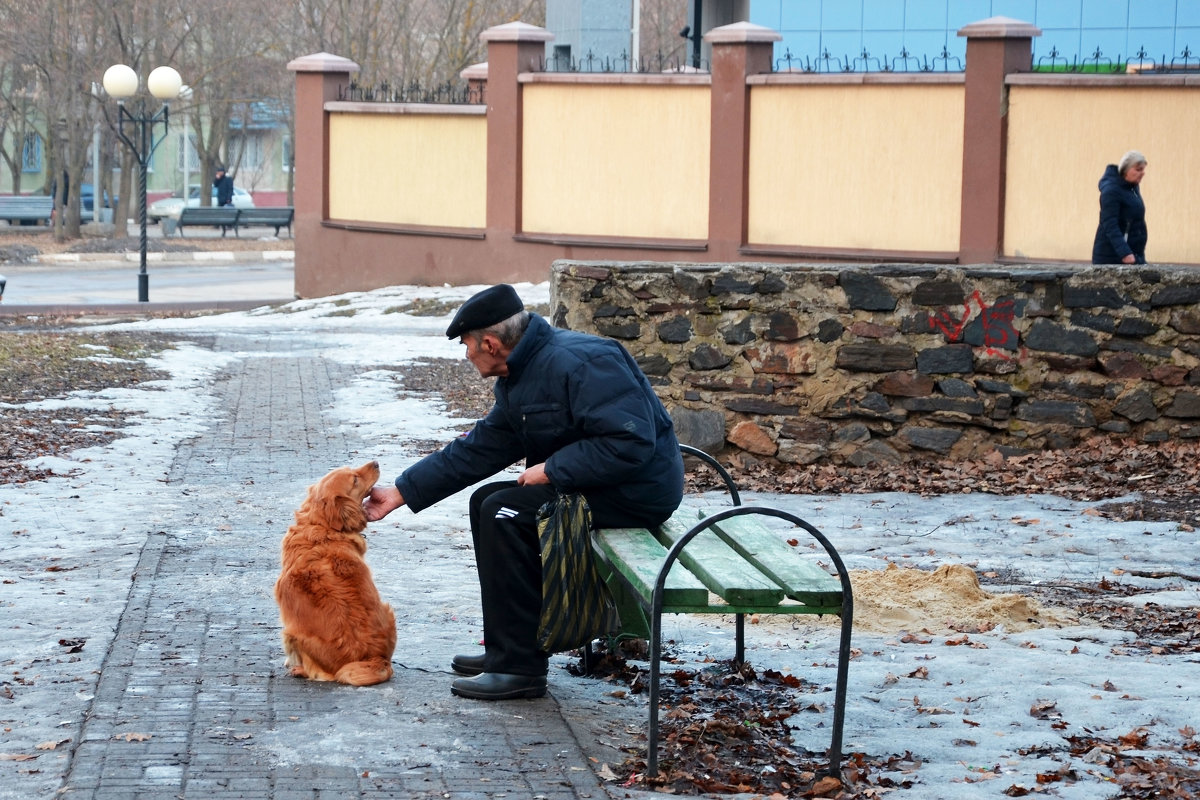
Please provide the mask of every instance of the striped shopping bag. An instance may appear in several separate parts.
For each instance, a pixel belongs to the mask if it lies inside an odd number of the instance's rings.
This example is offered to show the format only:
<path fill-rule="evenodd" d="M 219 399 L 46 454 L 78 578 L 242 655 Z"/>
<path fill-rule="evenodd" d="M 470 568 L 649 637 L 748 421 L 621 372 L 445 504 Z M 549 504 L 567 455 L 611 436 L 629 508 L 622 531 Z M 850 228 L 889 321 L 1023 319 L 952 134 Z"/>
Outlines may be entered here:
<path fill-rule="evenodd" d="M 538 635 L 539 648 L 548 653 L 567 651 L 587 645 L 595 638 L 616 633 L 620 628 L 620 617 L 615 603 L 594 563 L 591 542 L 591 514 L 585 498 L 580 493 L 559 494 L 557 499 L 543 505 L 537 514 L 543 577 L 542 606 Z"/>

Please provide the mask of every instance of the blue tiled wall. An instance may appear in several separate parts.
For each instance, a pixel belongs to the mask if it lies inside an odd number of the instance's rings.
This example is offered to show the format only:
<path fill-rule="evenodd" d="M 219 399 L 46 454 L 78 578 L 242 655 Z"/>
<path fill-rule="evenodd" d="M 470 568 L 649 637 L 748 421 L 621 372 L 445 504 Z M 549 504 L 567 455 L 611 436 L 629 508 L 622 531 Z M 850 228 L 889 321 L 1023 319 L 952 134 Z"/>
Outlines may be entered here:
<path fill-rule="evenodd" d="M 777 60 L 788 54 L 815 59 L 827 51 L 832 57 L 855 59 L 866 49 L 874 59 L 895 59 L 905 47 L 910 53 L 934 59 L 945 48 L 952 57 L 964 58 L 966 40 L 956 34 L 961 27 L 996 15 L 1034 23 L 1043 33 L 1033 41 L 1034 63 L 1049 63 L 1052 50 L 1068 61 L 1093 59 L 1098 49 L 1100 62 L 1133 59 L 1143 47 L 1148 59 L 1158 61 L 1180 58 L 1187 47 L 1193 60 L 1200 58 L 1200 0 L 751 0 L 750 21 L 779 31 L 785 38 L 775 46 Z"/>

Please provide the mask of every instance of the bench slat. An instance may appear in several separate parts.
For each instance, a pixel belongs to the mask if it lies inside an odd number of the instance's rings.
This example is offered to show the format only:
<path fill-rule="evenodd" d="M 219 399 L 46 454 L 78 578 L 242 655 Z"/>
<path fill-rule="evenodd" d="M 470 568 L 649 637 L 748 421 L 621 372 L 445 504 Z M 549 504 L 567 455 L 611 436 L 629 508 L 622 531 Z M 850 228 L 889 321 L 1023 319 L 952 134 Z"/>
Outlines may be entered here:
<path fill-rule="evenodd" d="M 180 220 L 181 224 L 189 223 L 194 224 L 219 224 L 223 223 L 231 225 L 237 218 L 239 209 L 222 207 L 215 208 L 209 207 L 202 207 L 198 208 L 188 207 L 181 211 Z"/>
<path fill-rule="evenodd" d="M 695 536 L 680 553 L 679 560 L 711 590 L 731 605 L 760 607 L 765 611 L 778 604 L 784 597 L 783 589 L 744 560 L 712 530 L 705 530 Z M 694 522 L 684 518 L 678 513 L 659 527 L 660 537 L 668 548 L 685 535 Z"/>
<path fill-rule="evenodd" d="M 842 599 L 841 583 L 838 579 L 802 557 L 775 533 L 763 526 L 750 516 L 735 516 L 713 524 L 716 534 L 743 558 L 786 589 L 787 596 L 806 605 L 822 607 L 840 607 Z"/>
<path fill-rule="evenodd" d="M 594 544 L 609 564 L 625 578 L 646 604 L 650 604 L 659 569 L 667 554 L 666 550 L 648 530 L 634 528 L 610 528 L 597 531 L 593 538 Z M 708 602 L 708 590 L 681 565 L 668 573 L 664 589 L 664 607 L 676 606 L 705 606 Z"/>

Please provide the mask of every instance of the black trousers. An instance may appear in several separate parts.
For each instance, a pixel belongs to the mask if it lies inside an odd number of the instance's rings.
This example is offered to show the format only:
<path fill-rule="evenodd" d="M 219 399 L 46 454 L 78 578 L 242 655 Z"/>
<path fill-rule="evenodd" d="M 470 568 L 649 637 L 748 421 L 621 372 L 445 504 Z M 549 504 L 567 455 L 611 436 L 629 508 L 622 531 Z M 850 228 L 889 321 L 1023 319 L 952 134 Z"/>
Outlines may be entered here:
<path fill-rule="evenodd" d="M 556 498 L 557 492 L 552 485 L 518 486 L 514 480 L 487 484 L 474 492 L 470 501 L 470 519 L 481 592 L 485 650 L 484 671 L 523 675 L 546 675 L 549 655 L 539 649 L 536 642 L 542 602 L 542 576 L 540 546 L 537 530 L 537 511 L 543 504 Z"/>
<path fill-rule="evenodd" d="M 551 484 L 519 486 L 514 480 L 486 484 L 474 492 L 468 505 L 481 591 L 485 649 L 484 671 L 520 675 L 546 675 L 549 655 L 537 647 L 537 635 L 542 603 L 542 575 L 540 545 L 537 529 L 537 512 L 541 506 L 557 497 L 557 490 Z M 588 498 L 595 527 L 641 527 L 659 521 L 644 519 L 633 510 L 617 507 L 600 496 Z"/>

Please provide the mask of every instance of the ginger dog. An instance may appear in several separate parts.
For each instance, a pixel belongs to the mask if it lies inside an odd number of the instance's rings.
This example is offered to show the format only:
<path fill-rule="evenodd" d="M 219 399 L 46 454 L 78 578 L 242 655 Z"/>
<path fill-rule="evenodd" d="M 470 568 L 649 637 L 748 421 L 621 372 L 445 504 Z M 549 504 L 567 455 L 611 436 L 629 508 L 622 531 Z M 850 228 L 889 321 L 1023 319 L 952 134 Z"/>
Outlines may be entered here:
<path fill-rule="evenodd" d="M 378 461 L 372 461 L 357 468 L 336 468 L 311 487 L 282 541 L 282 570 L 274 590 L 283 625 L 282 637 L 287 666 L 296 677 L 361 686 L 385 682 L 393 676 L 391 659 L 397 641 L 394 610 L 381 599 L 364 558 L 368 546 L 363 532 L 368 524 L 361 503 L 380 476 Z"/>

